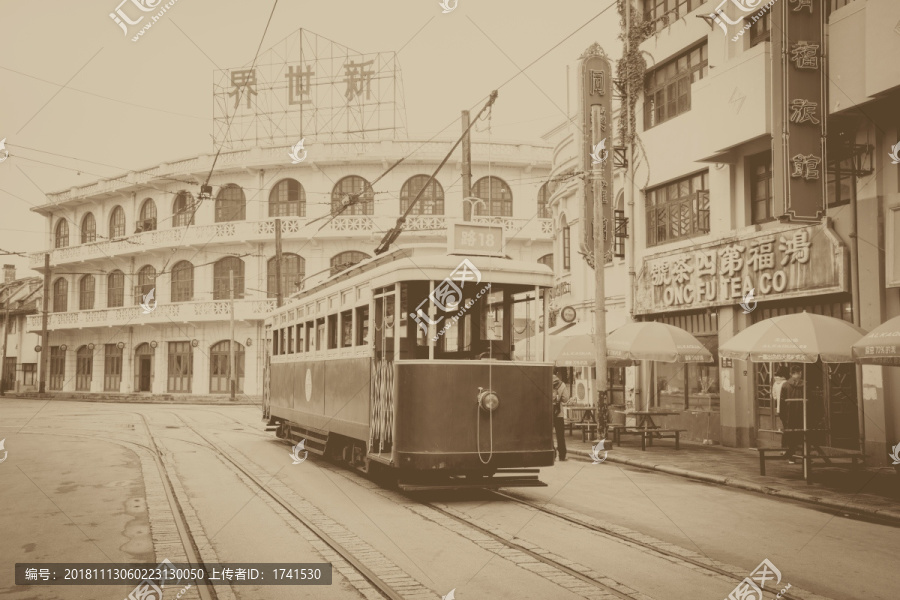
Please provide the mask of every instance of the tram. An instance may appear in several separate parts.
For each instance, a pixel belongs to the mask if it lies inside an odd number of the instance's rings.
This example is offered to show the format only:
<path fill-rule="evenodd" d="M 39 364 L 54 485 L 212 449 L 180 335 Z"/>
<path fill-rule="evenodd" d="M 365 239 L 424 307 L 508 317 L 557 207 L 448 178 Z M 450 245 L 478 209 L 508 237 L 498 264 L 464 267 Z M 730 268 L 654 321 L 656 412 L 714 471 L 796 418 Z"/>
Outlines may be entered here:
<path fill-rule="evenodd" d="M 305 440 L 305 450 L 348 464 L 366 473 L 373 469 L 391 474 L 403 489 L 540 486 L 537 467 L 553 465 L 551 380 L 553 364 L 546 360 L 546 334 L 543 330 L 553 272 L 545 265 L 492 256 L 451 255 L 444 246 L 412 245 L 398 248 L 355 265 L 306 290 L 297 293 L 265 320 L 267 345 L 262 414 L 279 437 L 294 443 Z"/>

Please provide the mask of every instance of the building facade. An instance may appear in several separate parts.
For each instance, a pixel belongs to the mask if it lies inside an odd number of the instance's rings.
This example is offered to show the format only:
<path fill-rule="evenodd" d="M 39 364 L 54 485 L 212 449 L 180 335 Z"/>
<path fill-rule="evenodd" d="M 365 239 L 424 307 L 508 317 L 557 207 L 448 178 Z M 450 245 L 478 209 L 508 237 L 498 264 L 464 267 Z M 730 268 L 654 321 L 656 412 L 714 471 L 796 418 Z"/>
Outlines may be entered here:
<path fill-rule="evenodd" d="M 550 163 L 550 147 L 516 143 L 472 143 L 472 190 L 464 195 L 461 184 L 461 161 L 449 162 L 431 184 L 429 177 L 453 143 L 444 141 L 384 140 L 351 142 L 324 141 L 307 144 L 305 160 L 294 165 L 287 147 L 262 147 L 222 152 L 214 164 L 214 156 L 199 156 L 48 195 L 51 202 L 33 210 L 45 217 L 51 275 L 50 291 L 48 390 L 94 394 L 228 394 L 232 310 L 239 393 L 258 399 L 264 357 L 262 320 L 276 305 L 275 225 L 280 218 L 282 237 L 281 287 L 284 298 L 368 257 L 424 185 L 425 189 L 408 218 L 397 244 L 445 241 L 449 225 L 464 218 L 464 208 L 471 207 L 471 221 L 502 225 L 510 257 L 534 262 L 552 255 L 553 227 L 548 215 L 546 185 Z M 27 331 L 40 332 L 40 314 L 28 317 Z M 43 252 L 31 256 L 31 267 L 41 271 L 45 258 Z M 207 198 L 198 193 L 208 174 L 212 190 Z M 405 161 L 385 175 L 388 168 L 405 156 Z"/>
<path fill-rule="evenodd" d="M 747 326 L 771 316 L 808 311 L 846 319 L 868 330 L 900 313 L 900 161 L 894 159 L 900 135 L 900 66 L 885 58 L 900 53 L 900 4 L 889 0 L 780 0 L 774 4 L 718 2 L 694 0 L 631 0 L 629 10 L 630 70 L 617 73 L 632 86 L 635 139 L 626 152 L 632 168 L 617 167 L 617 195 L 623 191 L 631 257 L 607 266 L 607 303 L 615 305 L 615 282 L 625 281 L 624 308 L 634 319 L 662 321 L 690 330 L 716 357 L 716 364 L 679 366 L 656 363 L 637 376 L 636 388 L 644 406 L 681 412 L 664 420 L 667 426 L 687 429 L 691 439 L 711 439 L 729 446 L 750 447 L 780 442 L 780 425 L 770 396 L 773 371 L 788 365 L 720 360 L 716 349 Z M 818 363 L 807 367 L 812 400 L 820 403 L 829 446 L 867 452 L 873 464 L 885 464 L 890 447 L 900 439 L 899 370 L 886 367 Z M 557 141 L 552 176 L 566 169 L 568 138 Z M 569 218 L 564 189 L 553 196 L 554 218 Z M 575 304 L 592 302 L 590 286 L 572 283 Z M 741 306 L 751 288 L 756 296 L 745 311 Z M 556 247 L 556 263 L 569 250 Z M 625 17 L 625 2 L 620 2 L 618 16 Z M 569 276 L 557 267 L 558 278 Z"/>
<path fill-rule="evenodd" d="M 5 392 L 36 392 L 39 388 L 38 368 L 40 336 L 27 331 L 27 316 L 39 314 L 42 304 L 42 283 L 39 277 L 16 279 L 15 265 L 4 265 L 4 281 L 0 289 L 0 316 L 3 320 L 4 351 L 0 384 Z"/>

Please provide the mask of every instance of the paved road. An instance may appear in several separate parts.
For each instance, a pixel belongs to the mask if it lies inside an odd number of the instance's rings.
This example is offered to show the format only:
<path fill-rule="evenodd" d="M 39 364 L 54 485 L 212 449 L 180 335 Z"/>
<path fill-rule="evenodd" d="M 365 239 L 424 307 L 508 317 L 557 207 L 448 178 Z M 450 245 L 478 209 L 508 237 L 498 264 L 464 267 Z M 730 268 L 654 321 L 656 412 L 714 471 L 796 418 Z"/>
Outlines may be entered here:
<path fill-rule="evenodd" d="M 11 579 L 15 562 L 146 562 L 187 560 L 191 544 L 207 562 L 334 562 L 334 585 L 313 590 L 271 586 L 215 586 L 218 599 L 293 598 L 315 591 L 315 598 L 382 598 L 357 570 L 312 534 L 302 520 L 335 538 L 366 567 L 410 598 L 438 598 L 455 588 L 458 599 L 477 598 L 628 598 L 665 600 L 726 598 L 737 581 L 653 549 L 690 550 L 698 561 L 719 561 L 736 573 L 747 574 L 766 557 L 776 565 L 799 598 L 894 598 L 899 537 L 897 528 L 852 520 L 798 504 L 606 463 L 598 465 L 572 460 L 541 472 L 549 487 L 516 491 L 512 494 L 619 533 L 615 538 L 487 492 L 443 493 L 410 498 L 315 458 L 293 465 L 286 445 L 264 431 L 255 407 L 110 404 L 0 399 L 0 439 L 6 438 L 7 460 L 0 465 L 0 597 L 13 599 L 126 598 L 131 586 L 17 588 Z M 180 597 L 185 600 L 203 597 L 193 588 Z"/>

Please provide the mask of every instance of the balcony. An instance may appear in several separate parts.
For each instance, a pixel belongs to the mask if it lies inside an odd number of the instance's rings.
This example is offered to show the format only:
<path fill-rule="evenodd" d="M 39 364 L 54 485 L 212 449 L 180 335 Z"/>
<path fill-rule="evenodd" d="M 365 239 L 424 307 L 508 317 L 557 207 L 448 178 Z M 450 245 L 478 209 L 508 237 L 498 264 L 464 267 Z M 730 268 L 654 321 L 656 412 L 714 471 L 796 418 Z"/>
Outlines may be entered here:
<path fill-rule="evenodd" d="M 715 69 L 711 69 L 708 77 L 692 85 L 692 106 L 689 114 L 695 147 L 694 157 L 698 160 L 707 160 L 724 157 L 728 150 L 753 139 L 770 134 L 771 79 L 770 74 L 770 43 L 761 43 Z"/>
<path fill-rule="evenodd" d="M 275 232 L 275 218 L 259 221 L 241 221 L 146 231 L 129 236 L 125 239 L 105 240 L 50 250 L 50 265 L 55 266 L 69 263 L 136 254 L 176 246 L 204 246 L 214 244 L 240 244 L 273 241 Z M 357 232 L 365 236 L 380 235 L 395 225 L 396 216 L 339 216 L 333 219 L 284 217 L 280 220 L 282 233 L 286 238 L 346 239 L 349 233 Z M 532 239 L 547 241 L 552 240 L 552 224 L 550 219 L 517 219 L 501 217 L 473 217 L 475 223 L 488 223 L 502 226 L 508 239 L 513 237 L 525 241 Z M 448 225 L 462 220 L 458 217 L 418 215 L 408 217 L 403 231 L 445 239 Z M 37 268 L 43 267 L 43 252 L 30 254 L 30 267 Z M 324 222 L 325 227 L 318 231 Z"/>
<path fill-rule="evenodd" d="M 79 329 L 89 327 L 137 326 L 145 324 L 161 324 L 193 322 L 220 321 L 230 319 L 230 300 L 186 302 L 166 304 L 160 302 L 151 313 L 145 314 L 141 306 L 133 306 L 87 310 L 75 312 L 53 313 L 48 314 L 48 329 L 54 330 Z M 247 299 L 234 301 L 235 311 L 235 319 L 241 321 L 262 320 L 276 308 L 276 299 Z M 27 327 L 28 331 L 40 331 L 42 314 L 28 316 Z"/>
<path fill-rule="evenodd" d="M 900 62 L 890 58 L 900 55 L 900 3 L 895 0 L 872 0 L 848 2 L 834 0 L 829 21 L 829 108 L 831 112 L 839 112 L 869 101 L 900 85 Z"/>

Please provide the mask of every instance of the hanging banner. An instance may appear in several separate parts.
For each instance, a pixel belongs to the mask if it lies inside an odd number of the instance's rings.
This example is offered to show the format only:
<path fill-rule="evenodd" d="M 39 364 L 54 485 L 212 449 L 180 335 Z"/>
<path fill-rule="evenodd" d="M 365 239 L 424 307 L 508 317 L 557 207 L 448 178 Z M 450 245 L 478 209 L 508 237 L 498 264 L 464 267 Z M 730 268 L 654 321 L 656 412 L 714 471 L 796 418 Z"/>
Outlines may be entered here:
<path fill-rule="evenodd" d="M 805 0 L 784 0 L 773 8 L 772 19 L 773 82 L 773 164 L 775 184 L 776 212 L 783 220 L 798 221 L 818 221 L 825 215 L 827 158 L 825 145 L 827 104 L 826 99 L 827 74 L 825 60 L 825 2 Z"/>
<path fill-rule="evenodd" d="M 580 58 L 581 74 L 580 95 L 581 99 L 580 120 L 582 135 L 582 169 L 585 174 L 584 229 L 583 253 L 593 268 L 598 258 L 594 257 L 594 232 L 598 230 L 604 239 L 604 261 L 612 261 L 612 208 L 610 199 L 612 195 L 612 150 L 613 146 L 612 131 L 612 73 L 610 61 L 599 44 L 592 44 Z M 602 204 L 603 222 L 594 226 L 595 206 L 597 202 Z"/>

